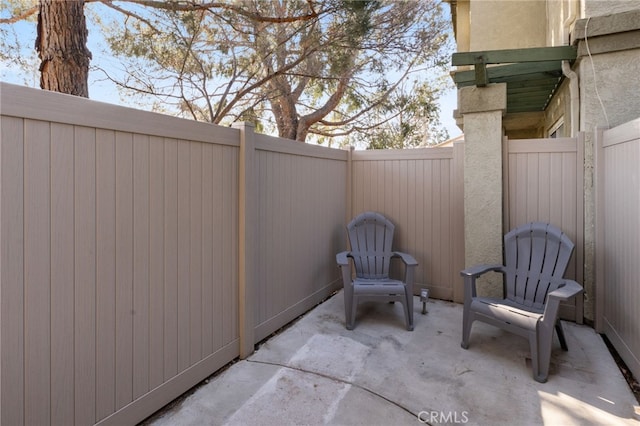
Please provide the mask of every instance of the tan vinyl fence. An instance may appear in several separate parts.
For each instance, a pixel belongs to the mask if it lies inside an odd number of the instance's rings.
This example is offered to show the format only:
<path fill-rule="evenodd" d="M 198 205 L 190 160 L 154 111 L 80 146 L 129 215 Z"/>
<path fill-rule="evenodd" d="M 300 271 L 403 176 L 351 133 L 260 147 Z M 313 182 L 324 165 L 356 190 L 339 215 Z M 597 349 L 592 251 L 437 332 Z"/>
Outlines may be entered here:
<path fill-rule="evenodd" d="M 458 143 L 452 148 L 433 148 L 397 151 L 353 151 L 352 156 L 351 196 L 350 217 L 371 209 L 383 213 L 396 224 L 397 235 L 394 242 L 397 249 L 413 254 L 419 262 L 415 279 L 415 292 L 422 287 L 429 288 L 433 297 L 447 300 L 464 301 L 459 273 L 464 267 L 463 148 L 463 144 Z"/>
<path fill-rule="evenodd" d="M 1 84 L 0 151 L 0 420 L 3 425 L 38 424 L 135 424 L 237 357 L 251 353 L 255 344 L 341 287 L 334 254 L 345 248 L 344 227 L 348 152 L 293 143 L 255 134 L 250 126 L 227 128 L 99 103 L 60 94 Z"/>
<path fill-rule="evenodd" d="M 504 209 L 504 231 L 532 221 L 542 221 L 554 224 L 564 231 L 575 244 L 575 250 L 565 276 L 583 283 L 584 247 L 584 209 L 583 192 L 584 137 L 581 132 L 576 138 L 566 138 L 511 140 L 505 138 L 504 147 Z M 583 323 L 583 298 L 578 298 L 561 306 L 561 317 Z"/>
<path fill-rule="evenodd" d="M 255 242 L 254 279 L 256 338 L 257 342 L 310 309 L 343 285 L 334 259 L 336 254 L 345 247 L 344 217 L 346 204 L 347 152 L 343 150 L 333 150 L 256 134 L 255 176 L 257 184 L 255 218 L 258 230 Z"/>
<path fill-rule="evenodd" d="M 136 424 L 238 356 L 247 357 L 257 343 L 341 287 L 335 254 L 346 248 L 345 223 L 362 210 L 376 210 L 390 217 L 397 226 L 395 248 L 413 254 L 419 262 L 415 288 L 428 287 L 433 297 L 462 302 L 460 271 L 464 266 L 463 179 L 463 143 L 446 148 L 375 152 L 333 150 L 256 134 L 251 126 L 221 127 L 0 83 L 0 423 L 9 425 L 34 424 Z M 509 141 L 509 219 L 512 226 L 522 220 L 555 218 L 580 243 L 580 222 L 569 222 L 570 214 L 580 215 L 580 209 L 559 201 L 547 178 L 563 180 L 562 199 L 573 200 L 566 191 L 577 190 L 581 172 L 570 178 L 569 165 L 580 162 L 579 142 L 556 141 L 553 147 L 544 144 L 527 148 L 527 160 L 520 160 L 519 142 Z M 539 208 L 533 217 L 518 210 L 523 187 L 532 193 L 531 179 L 536 180 Z M 531 168 L 547 163 L 549 169 L 536 175 Z"/>
<path fill-rule="evenodd" d="M 640 192 L 640 118 L 609 130 L 599 130 L 596 139 L 596 213 L 597 217 L 596 230 L 596 331 L 606 334 L 635 377 L 640 377 Z"/>
<path fill-rule="evenodd" d="M 51 93 L 2 85 L 0 238 L 1 310 L 1 379 L 2 425 L 134 423 L 194 384 L 238 355 L 238 130 L 215 127 Z"/>

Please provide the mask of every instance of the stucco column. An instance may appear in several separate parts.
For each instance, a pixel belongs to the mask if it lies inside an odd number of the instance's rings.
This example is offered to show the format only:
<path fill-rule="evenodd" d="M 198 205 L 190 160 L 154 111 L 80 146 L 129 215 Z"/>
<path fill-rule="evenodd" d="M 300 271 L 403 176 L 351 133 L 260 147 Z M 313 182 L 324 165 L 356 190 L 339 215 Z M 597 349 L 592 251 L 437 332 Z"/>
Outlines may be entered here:
<path fill-rule="evenodd" d="M 458 92 L 458 114 L 462 116 L 465 140 L 464 149 L 464 187 L 465 263 L 466 267 L 484 263 L 502 263 L 503 207 L 502 144 L 503 135 L 502 118 L 506 108 L 506 83 L 499 83 L 481 87 L 463 87 Z M 482 294 L 502 296 L 502 280 L 500 275 L 489 273 L 479 284 Z"/>

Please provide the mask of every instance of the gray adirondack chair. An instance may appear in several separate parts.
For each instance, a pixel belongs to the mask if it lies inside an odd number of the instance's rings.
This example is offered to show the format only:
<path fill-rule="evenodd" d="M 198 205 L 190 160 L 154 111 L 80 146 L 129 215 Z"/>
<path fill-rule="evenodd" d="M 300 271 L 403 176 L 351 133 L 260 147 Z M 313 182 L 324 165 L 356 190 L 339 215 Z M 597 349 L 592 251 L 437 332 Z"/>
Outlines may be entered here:
<path fill-rule="evenodd" d="M 347 228 L 351 251 L 337 253 L 336 260 L 342 273 L 344 292 L 346 328 L 350 330 L 354 328 L 357 305 L 362 301 L 374 301 L 399 302 L 403 304 L 407 331 L 412 331 L 414 327 L 413 320 L 413 292 L 414 270 L 417 263 L 415 259 L 408 254 L 392 250 L 392 244 L 395 225 L 381 214 L 373 212 L 366 212 L 357 216 L 348 224 Z M 389 277 L 390 262 L 393 257 L 399 257 L 405 264 L 405 277 L 403 282 Z M 355 275 L 353 279 L 349 258 L 353 263 L 355 270 Z"/>
<path fill-rule="evenodd" d="M 563 277 L 574 248 L 573 242 L 555 226 L 545 223 L 536 222 L 524 225 L 512 230 L 504 236 L 505 265 L 479 265 L 461 271 L 464 281 L 464 296 L 463 329 L 461 347 L 468 349 L 472 323 L 477 319 L 529 339 L 534 379 L 539 382 L 547 382 L 554 330 L 556 330 L 562 349 L 568 350 L 562 326 L 558 314 L 559 304 L 581 293 L 584 289 L 576 282 Z M 504 299 L 498 299 L 478 296 L 476 290 L 476 278 L 489 271 L 501 272 L 504 277 Z"/>

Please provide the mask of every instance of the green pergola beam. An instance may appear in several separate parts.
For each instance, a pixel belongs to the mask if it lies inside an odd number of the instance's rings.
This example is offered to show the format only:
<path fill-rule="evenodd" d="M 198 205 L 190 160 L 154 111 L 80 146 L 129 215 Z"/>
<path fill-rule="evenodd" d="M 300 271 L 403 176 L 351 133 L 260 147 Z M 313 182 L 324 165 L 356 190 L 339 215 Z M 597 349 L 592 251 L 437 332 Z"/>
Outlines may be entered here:
<path fill-rule="evenodd" d="M 535 101 L 536 100 L 541 100 L 548 99 L 550 95 L 550 91 L 532 91 L 532 92 L 517 94 L 517 99 L 526 101 L 529 100 Z"/>
<path fill-rule="evenodd" d="M 519 112 L 542 111 L 546 107 L 554 92 L 563 78 L 562 61 L 574 61 L 577 56 L 577 49 L 572 46 L 553 47 L 467 52 L 460 52 L 452 55 L 452 66 L 473 66 L 473 69 L 462 70 L 453 72 L 453 79 L 458 88 L 469 86 L 483 87 L 491 83 L 507 83 L 507 112 Z"/>
<path fill-rule="evenodd" d="M 525 79 L 537 79 L 543 77 L 549 77 L 551 73 L 561 76 L 561 62 L 557 61 L 549 61 L 547 62 L 502 65 L 486 68 L 487 75 L 490 82 L 500 82 L 496 79 L 504 78 L 503 82 L 518 76 L 526 76 Z M 469 71 L 459 71 L 455 73 L 453 77 L 456 84 L 467 83 L 471 83 L 475 84 L 476 76 L 475 70 Z M 537 73 L 541 75 L 536 76 Z"/>
<path fill-rule="evenodd" d="M 575 60 L 577 56 L 577 48 L 573 46 L 558 46 L 554 47 L 548 47 L 483 51 L 467 52 L 459 52 L 452 55 L 452 66 L 475 65 L 481 56 L 483 64 L 520 63 L 543 62 L 550 61 Z"/>
<path fill-rule="evenodd" d="M 526 88 L 529 89 L 532 87 L 539 87 L 552 88 L 556 86 L 560 77 L 545 77 L 537 79 L 533 78 L 526 78 L 515 80 L 511 80 L 507 81 L 508 85 L 507 91 L 509 92 L 516 89 Z"/>

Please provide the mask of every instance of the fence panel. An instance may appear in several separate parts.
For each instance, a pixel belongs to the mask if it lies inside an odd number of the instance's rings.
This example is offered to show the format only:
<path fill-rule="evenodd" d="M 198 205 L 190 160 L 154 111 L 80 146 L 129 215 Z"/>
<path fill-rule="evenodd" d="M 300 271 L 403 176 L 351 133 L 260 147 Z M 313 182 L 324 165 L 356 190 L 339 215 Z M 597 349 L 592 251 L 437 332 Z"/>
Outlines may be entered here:
<path fill-rule="evenodd" d="M 264 338 L 309 309 L 342 285 L 334 254 L 346 248 L 345 222 L 363 210 L 377 210 L 396 223 L 396 248 L 413 254 L 419 261 L 415 288 L 428 287 L 435 298 L 462 302 L 463 296 L 459 271 L 464 268 L 463 146 L 397 151 L 340 151 L 255 134 L 241 146 L 242 131 L 113 106 L 53 93 L 0 84 L 2 113 L 0 125 L 0 391 L 2 424 L 125 424 L 138 422 L 243 352 L 244 345 Z M 578 249 L 571 275 L 580 280 L 582 272 L 581 171 L 581 144 L 566 139 L 552 142 L 509 141 L 506 167 L 508 227 L 533 219 L 557 222 L 576 242 Z"/>
<path fill-rule="evenodd" d="M 414 291 L 418 292 L 421 287 L 429 288 L 432 296 L 439 299 L 461 301 L 463 297 L 459 273 L 464 267 L 463 199 L 462 144 L 458 144 L 453 148 L 431 148 L 397 151 L 353 151 L 352 158 L 351 216 L 370 210 L 379 211 L 396 224 L 395 249 L 413 254 L 419 264 L 416 273 Z"/>
<path fill-rule="evenodd" d="M 255 339 L 259 341 L 308 310 L 341 286 L 340 275 L 335 263 L 335 254 L 344 248 L 344 221 L 346 206 L 347 152 L 297 143 L 290 141 L 256 134 L 255 171 L 257 205 L 256 212 L 257 227 L 255 273 Z"/>
<path fill-rule="evenodd" d="M 0 384 L 2 403 L 1 424 L 112 424 L 135 423 L 164 405 L 238 355 L 237 245 L 238 233 L 238 131 L 107 105 L 53 93 L 3 85 L 0 157 L 0 212 L 1 340 Z"/>
<path fill-rule="evenodd" d="M 597 298 L 596 313 L 596 330 L 606 334 L 635 377 L 640 377 L 640 309 L 638 303 L 640 299 L 640 287 L 637 280 L 640 275 L 640 224 L 638 220 L 640 216 L 640 172 L 637 167 L 640 160 L 640 118 L 612 129 L 599 132 L 597 140 L 596 161 L 597 190 L 596 279 Z"/>
<path fill-rule="evenodd" d="M 557 226 L 570 237 L 575 244 L 575 251 L 567 270 L 566 276 L 581 283 L 583 278 L 584 238 L 583 164 L 584 160 L 583 134 L 576 138 L 513 140 L 505 139 L 504 180 L 505 184 L 504 193 L 506 197 L 504 204 L 505 211 L 504 232 L 523 224 L 533 221 L 542 221 L 551 223 Z M 579 297 L 572 301 L 562 305 L 561 315 L 565 318 L 574 320 L 581 324 L 583 320 L 583 299 Z"/>

